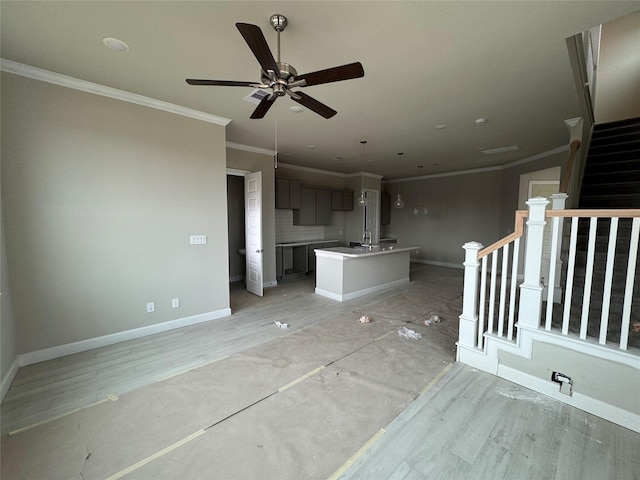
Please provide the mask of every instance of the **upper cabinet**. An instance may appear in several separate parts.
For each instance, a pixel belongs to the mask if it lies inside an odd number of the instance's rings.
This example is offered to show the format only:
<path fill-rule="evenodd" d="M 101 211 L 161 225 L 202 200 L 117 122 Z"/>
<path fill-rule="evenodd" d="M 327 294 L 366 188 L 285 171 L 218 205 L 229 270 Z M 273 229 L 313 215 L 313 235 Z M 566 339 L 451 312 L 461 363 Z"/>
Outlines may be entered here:
<path fill-rule="evenodd" d="M 300 208 L 293 211 L 293 225 L 327 225 L 331 224 L 331 190 L 316 189 L 305 187 L 300 187 Z"/>
<path fill-rule="evenodd" d="M 386 225 L 390 224 L 390 220 L 391 200 L 389 193 L 383 193 L 381 200 L 381 222 L 380 220 L 381 225 Z"/>
<path fill-rule="evenodd" d="M 281 178 L 276 178 L 276 208 L 281 209 L 299 209 L 301 204 L 301 188 L 300 181 Z"/>
<path fill-rule="evenodd" d="M 331 224 L 331 220 L 332 192 L 329 190 L 322 190 L 318 189 L 316 192 L 316 224 L 321 225 L 327 225 Z"/>
<path fill-rule="evenodd" d="M 331 191 L 331 210 L 338 211 L 348 211 L 353 210 L 354 200 L 354 195 L 353 191 L 337 191 L 333 190 L 335 191 Z"/>

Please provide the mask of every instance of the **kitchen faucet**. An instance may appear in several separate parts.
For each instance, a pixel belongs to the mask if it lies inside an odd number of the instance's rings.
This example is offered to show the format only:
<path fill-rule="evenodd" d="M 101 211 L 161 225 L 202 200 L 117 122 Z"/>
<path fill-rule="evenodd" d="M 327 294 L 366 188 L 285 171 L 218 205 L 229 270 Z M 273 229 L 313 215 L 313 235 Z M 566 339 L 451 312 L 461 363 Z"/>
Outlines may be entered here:
<path fill-rule="evenodd" d="M 371 247 L 372 239 L 372 235 L 370 231 L 366 230 L 365 230 L 362 237 L 362 246 L 367 246 Z"/>

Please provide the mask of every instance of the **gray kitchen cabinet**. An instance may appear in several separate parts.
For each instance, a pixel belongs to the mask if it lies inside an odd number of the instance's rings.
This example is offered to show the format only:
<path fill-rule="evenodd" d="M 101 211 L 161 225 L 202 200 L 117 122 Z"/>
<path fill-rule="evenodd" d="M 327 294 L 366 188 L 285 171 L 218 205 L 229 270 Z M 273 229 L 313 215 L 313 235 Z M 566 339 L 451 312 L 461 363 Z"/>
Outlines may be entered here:
<path fill-rule="evenodd" d="M 297 276 L 306 275 L 308 268 L 308 263 L 307 252 L 308 246 L 306 245 L 282 246 L 276 247 L 276 278 L 279 279 Z"/>
<path fill-rule="evenodd" d="M 314 250 L 316 249 L 331 248 L 340 246 L 338 241 L 334 241 L 332 242 L 326 242 L 309 244 L 308 249 L 308 268 L 309 272 L 314 272 L 316 269 L 316 255 Z"/>
<path fill-rule="evenodd" d="M 300 209 L 300 190 L 301 186 L 299 181 L 281 178 L 276 178 L 276 208 L 281 209 Z"/>
<path fill-rule="evenodd" d="M 316 225 L 316 189 L 305 187 L 300 187 L 300 209 L 293 209 L 293 225 Z"/>
<path fill-rule="evenodd" d="M 381 225 L 386 225 L 390 224 L 390 220 L 391 200 L 389 193 L 383 193 L 381 200 Z"/>
<path fill-rule="evenodd" d="M 320 190 L 316 190 L 316 212 L 315 225 L 327 225 L 331 224 L 331 196 L 332 192 L 329 190 L 322 190 L 318 189 Z"/>
<path fill-rule="evenodd" d="M 353 210 L 353 191 L 335 191 L 335 190 L 331 192 L 331 209 L 335 211 L 348 211 Z"/>
<path fill-rule="evenodd" d="M 313 243 L 315 244 L 310 244 L 308 247 L 308 266 L 309 272 L 314 272 L 316 269 L 316 260 L 315 249 L 320 249 L 324 247 L 323 243 Z"/>
<path fill-rule="evenodd" d="M 276 250 L 276 277 L 278 278 L 282 278 L 283 274 L 283 247 L 277 245 Z"/>
<path fill-rule="evenodd" d="M 352 211 L 354 207 L 354 192 L 352 191 L 343 191 L 342 193 L 343 195 L 342 211 Z"/>

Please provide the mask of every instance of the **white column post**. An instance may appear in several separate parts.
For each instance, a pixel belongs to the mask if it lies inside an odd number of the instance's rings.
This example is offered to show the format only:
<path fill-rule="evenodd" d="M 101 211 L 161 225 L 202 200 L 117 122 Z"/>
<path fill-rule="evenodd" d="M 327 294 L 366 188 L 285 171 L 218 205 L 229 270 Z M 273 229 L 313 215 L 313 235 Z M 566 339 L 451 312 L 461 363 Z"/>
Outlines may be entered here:
<path fill-rule="evenodd" d="M 561 282 L 562 264 L 561 255 L 563 236 L 563 230 L 564 222 L 562 217 L 559 222 L 558 235 L 558 241 L 556 247 L 556 258 L 550 260 L 555 262 L 555 266 L 553 301 L 555 303 L 560 303 L 562 296 L 562 287 Z M 551 210 L 564 210 L 565 208 L 566 200 L 569 196 L 565 193 L 557 193 L 551 195 Z"/>
<path fill-rule="evenodd" d="M 538 329 L 541 321 L 541 307 L 543 288 L 540 277 L 542 260 L 544 228 L 546 224 L 545 217 L 545 210 L 549 201 L 542 197 L 535 197 L 526 202 L 529 207 L 529 219 L 527 223 L 524 266 L 524 280 L 520 287 L 520 301 L 518 315 L 518 325 Z"/>
<path fill-rule="evenodd" d="M 468 242 L 462 246 L 465 251 L 464 274 L 463 307 L 462 313 L 459 317 L 459 338 L 458 345 L 470 348 L 475 348 L 477 344 L 476 338 L 478 325 L 478 291 L 479 269 L 478 253 L 484 246 L 477 242 Z"/>

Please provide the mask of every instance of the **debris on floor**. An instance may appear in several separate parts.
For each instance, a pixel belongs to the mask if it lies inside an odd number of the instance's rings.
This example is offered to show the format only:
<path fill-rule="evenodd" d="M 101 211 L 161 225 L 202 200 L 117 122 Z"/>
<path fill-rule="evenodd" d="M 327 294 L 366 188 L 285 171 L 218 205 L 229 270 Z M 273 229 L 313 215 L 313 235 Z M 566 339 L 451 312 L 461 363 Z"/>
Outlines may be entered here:
<path fill-rule="evenodd" d="M 369 316 L 363 315 L 362 316 L 358 318 L 358 322 L 364 324 L 369 323 L 371 322 L 371 318 Z"/>
<path fill-rule="evenodd" d="M 398 334 L 403 337 L 408 338 L 418 339 L 422 338 L 422 335 L 414 330 L 410 329 L 405 326 L 403 326 L 399 331 L 398 329 Z"/>
<path fill-rule="evenodd" d="M 276 320 L 275 322 L 274 320 L 275 325 L 279 327 L 284 329 L 288 328 L 288 324 L 286 323 L 281 322 Z"/>
<path fill-rule="evenodd" d="M 640 322 L 634 322 L 632 325 L 632 331 L 638 333 L 640 333 Z"/>
<path fill-rule="evenodd" d="M 423 321 L 423 324 L 427 326 L 432 324 L 435 323 L 439 323 L 442 321 L 440 317 L 439 316 L 434 314 L 435 315 L 432 315 L 427 319 Z"/>

